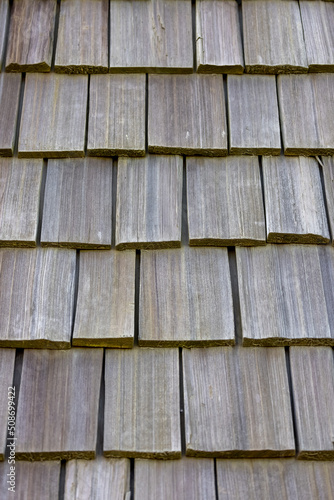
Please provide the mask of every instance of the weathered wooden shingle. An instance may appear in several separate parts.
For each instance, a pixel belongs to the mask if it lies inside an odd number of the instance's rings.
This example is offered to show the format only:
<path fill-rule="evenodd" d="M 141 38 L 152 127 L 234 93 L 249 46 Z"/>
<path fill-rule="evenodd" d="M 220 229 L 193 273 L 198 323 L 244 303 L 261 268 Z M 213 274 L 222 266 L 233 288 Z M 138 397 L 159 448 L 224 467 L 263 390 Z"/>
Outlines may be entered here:
<path fill-rule="evenodd" d="M 190 456 L 212 456 L 229 458 L 234 457 L 269 457 L 290 456 L 295 455 L 292 417 L 284 348 L 211 347 L 206 349 L 183 349 L 183 364 L 186 446 L 186 454 Z"/>
<path fill-rule="evenodd" d="M 303 30 L 298 2 L 294 0 L 243 0 L 242 5 L 244 46 L 246 71 L 252 73 L 294 73 L 307 72 L 308 68 L 303 34 Z"/>
<path fill-rule="evenodd" d="M 227 250 L 215 248 L 195 248 L 183 247 L 179 249 L 171 250 L 143 251 L 141 257 L 140 299 L 139 308 L 139 344 L 149 346 L 185 346 L 234 344 L 234 325 L 232 295 Z"/>
<path fill-rule="evenodd" d="M 281 149 L 280 130 L 278 108 L 275 77 L 267 75 L 229 75 L 227 80 L 228 96 L 228 110 L 230 141 L 230 154 L 252 154 L 256 155 L 261 154 L 276 155 L 280 153 Z"/>
<path fill-rule="evenodd" d="M 187 158 L 187 191 L 189 238 L 189 245 L 231 246 L 236 245 L 264 245 L 266 240 L 265 229 L 265 221 L 258 158 L 230 156 L 226 158 L 205 158 L 191 157 Z"/>
<path fill-rule="evenodd" d="M 55 59 L 55 71 L 63 73 L 104 73 L 108 72 L 108 14 L 109 4 L 108 0 L 63 0 L 60 5 L 60 12 L 56 54 Z"/>
<path fill-rule="evenodd" d="M 112 212 L 112 159 L 100 159 L 86 158 L 84 159 L 50 160 L 48 164 L 45 190 L 41 237 L 41 246 L 56 246 L 74 248 L 111 248 Z"/>
<path fill-rule="evenodd" d="M 89 123 L 87 153 L 92 156 L 109 156 L 116 155 L 145 156 L 145 74 L 140 75 L 92 75 L 90 84 Z"/>
<path fill-rule="evenodd" d="M 23 160 L 2 158 L 0 161 L 0 246 L 21 246 L 32 247 L 36 246 L 36 241 L 39 211 L 39 203 L 42 175 L 43 162 L 40 160 Z"/>
<path fill-rule="evenodd" d="M 25 87 L 18 150 L 18 157 L 67 157 L 84 156 L 88 81 L 88 77 L 80 75 L 39 74 L 35 73 L 26 75 Z"/>
<path fill-rule="evenodd" d="M 2 63 L 4 55 L 4 51 L 6 40 L 7 25 L 9 16 L 9 0 L 0 0 L 0 71 L 1 69 Z"/>
<path fill-rule="evenodd" d="M 162 2 L 158 0 L 145 1 L 139 0 L 111 0 L 110 5 L 110 71 L 145 72 L 193 72 L 192 26 L 191 0 L 166 0 Z"/>
<path fill-rule="evenodd" d="M 312 244 L 328 243 L 330 238 L 322 189 L 319 167 L 317 161 L 312 158 L 279 156 L 281 157 L 263 157 L 263 170 L 267 231 L 267 241 L 273 243 L 308 243 Z"/>
<path fill-rule="evenodd" d="M 0 346 L 13 347 L 33 347 L 56 348 L 64 349 L 70 347 L 73 300 L 74 296 L 75 260 L 76 255 L 74 250 L 44 249 L 40 248 L 34 249 L 0 249 Z"/>
<path fill-rule="evenodd" d="M 110 349 L 106 350 L 105 381 L 104 452 L 104 456 L 113 457 L 174 458 L 181 458 L 181 444 L 179 406 L 179 358 L 178 349 L 154 349 L 138 348 L 118 350 Z"/>
<path fill-rule="evenodd" d="M 10 19 L 10 23 L 6 62 L 6 71 L 12 71 L 24 72 L 33 71 L 46 72 L 50 71 L 52 54 L 57 0 L 21 0 L 14 1 Z"/>
<path fill-rule="evenodd" d="M 280 117 L 284 147 L 284 153 L 288 155 L 303 155 L 334 154 L 334 127 L 332 126 L 334 111 L 334 74 L 310 74 L 306 75 L 278 75 L 278 89 Z"/>
<path fill-rule="evenodd" d="M 197 72 L 243 73 L 243 55 L 238 7 L 237 3 L 233 0 L 198 0 L 196 3 L 196 42 Z"/>
<path fill-rule="evenodd" d="M 0 156 L 12 156 L 13 153 L 16 130 L 17 119 L 21 81 L 21 75 L 1 73 L 0 76 L 0 107 L 1 111 L 0 130 Z"/>
<path fill-rule="evenodd" d="M 316 459 L 325 460 L 334 460 L 334 365 L 333 350 L 329 347 L 292 347 L 290 351 L 290 357 L 296 428 L 298 437 L 298 458 L 312 460 Z"/>
<path fill-rule="evenodd" d="M 221 156 L 227 154 L 227 132 L 223 78 L 219 75 L 204 75 L 195 74 L 191 75 L 149 75 L 148 112 L 148 146 L 149 152 L 164 153 L 199 154 L 211 156 Z"/>
<path fill-rule="evenodd" d="M 10 419 L 9 418 L 9 412 L 16 410 L 17 398 L 17 388 L 13 387 L 13 382 L 15 358 L 15 349 L 0 349 L 0 460 L 5 460 L 5 451 L 10 451 L 7 447 L 8 444 L 16 443 L 12 439 L 8 442 L 7 437 L 7 429 L 11 432 L 15 426 L 15 417 Z M 14 435 L 10 434 L 8 435 L 15 437 L 15 432 Z M 6 464 L 8 468 L 9 473 L 9 466 L 7 462 Z M 2 475 L 0 472 L 0 478 Z"/>
<path fill-rule="evenodd" d="M 132 347 L 134 338 L 135 263 L 135 251 L 119 252 L 112 250 L 106 252 L 80 251 L 80 258 L 78 294 L 73 340 L 73 345 L 90 346 Z"/>
<path fill-rule="evenodd" d="M 43 460 L 48 459 L 95 458 L 97 434 L 98 411 L 103 355 L 103 349 L 76 348 L 66 351 L 38 350 L 25 350 L 24 355 L 19 399 L 17 413 L 16 440 L 16 455 L 18 459 Z"/>
<path fill-rule="evenodd" d="M 322 157 L 322 164 L 323 168 L 322 169 L 323 173 L 325 190 L 325 194 L 328 212 L 328 219 L 332 237 L 332 244 L 334 244 L 334 238 L 333 240 L 334 234 L 334 157 Z"/>
<path fill-rule="evenodd" d="M 168 248 L 181 246 L 182 189 L 182 158 L 178 156 L 168 156 L 150 155 L 142 159 L 130 159 L 120 158 L 118 162 L 117 195 L 116 222 L 116 248 L 120 249 L 133 248 Z"/>

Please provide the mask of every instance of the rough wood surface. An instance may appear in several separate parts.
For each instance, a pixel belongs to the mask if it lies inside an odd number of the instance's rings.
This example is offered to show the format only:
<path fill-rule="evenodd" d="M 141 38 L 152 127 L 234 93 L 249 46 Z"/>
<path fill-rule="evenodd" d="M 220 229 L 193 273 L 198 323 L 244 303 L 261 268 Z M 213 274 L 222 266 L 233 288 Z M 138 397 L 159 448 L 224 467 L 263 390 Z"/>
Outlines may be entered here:
<path fill-rule="evenodd" d="M 295 347 L 290 349 L 290 357 L 296 428 L 298 436 L 298 458 L 312 460 L 334 460 L 334 365 L 333 350 L 329 347 Z"/>
<path fill-rule="evenodd" d="M 258 158 L 230 156 L 226 158 L 205 158 L 191 157 L 187 158 L 187 193 L 189 236 L 189 245 L 229 246 L 236 245 L 246 246 L 251 245 L 264 245 L 266 241 L 265 228 L 265 221 Z"/>
<path fill-rule="evenodd" d="M 1 69 L 4 55 L 4 51 L 6 39 L 6 34 L 7 26 L 9 15 L 9 0 L 0 0 L 0 71 Z"/>
<path fill-rule="evenodd" d="M 196 45 L 197 67 L 197 72 L 243 73 L 244 68 L 243 55 L 238 6 L 234 0 L 200 0 L 196 2 Z"/>
<path fill-rule="evenodd" d="M 6 70 L 10 71 L 27 72 L 31 71 L 46 72 L 50 71 L 53 46 L 57 0 L 20 0 L 13 2 L 13 6 L 11 14 L 8 41 L 6 64 Z"/>
<path fill-rule="evenodd" d="M 57 348 L 62 349 L 70 347 L 74 292 L 75 264 L 76 255 L 74 250 L 44 249 L 40 248 L 34 249 L 0 249 L 0 309 L 2 313 L 0 317 L 0 346 L 9 347 L 28 347 Z"/>
<path fill-rule="evenodd" d="M 181 444 L 179 406 L 179 356 L 178 349 L 157 349 L 135 348 L 119 350 L 111 349 L 106 350 L 105 382 L 104 455 L 110 457 L 174 458 L 181 458 Z"/>
<path fill-rule="evenodd" d="M 328 243 L 330 238 L 322 189 L 319 167 L 317 161 L 312 158 L 279 156 L 281 157 L 262 157 L 267 229 L 267 241 L 273 243 L 298 243 L 323 244 Z"/>
<path fill-rule="evenodd" d="M 60 10 L 59 23 L 55 61 L 55 71 L 63 73 L 108 73 L 108 14 L 109 4 L 108 0 L 63 0 L 60 5 Z"/>
<path fill-rule="evenodd" d="M 334 248 L 326 246 L 304 245 L 269 245 L 259 248 L 236 248 L 241 312 L 244 345 L 264 345 L 268 346 L 283 345 L 334 345 L 334 339 L 334 273 L 332 269 L 334 262 Z"/>
<path fill-rule="evenodd" d="M 130 159 L 120 158 L 118 162 L 117 195 L 116 222 L 116 249 L 137 248 L 169 248 L 181 246 L 182 189 L 183 175 L 183 162 L 181 156 L 168 156 L 150 155 L 142 159 Z"/>
<path fill-rule="evenodd" d="M 191 0 L 166 0 L 162 2 L 158 0 L 130 0 L 126 1 L 120 0 L 111 0 L 110 5 L 110 71 L 145 72 L 193 72 L 192 21 Z"/>
<path fill-rule="evenodd" d="M 328 220 L 331 232 L 332 238 L 332 244 L 334 244 L 334 183 L 334 157 L 322 157 L 322 164 L 323 168 L 322 169 L 324 181 L 326 202 L 327 204 L 328 216 Z"/>
<path fill-rule="evenodd" d="M 275 77 L 267 75 L 229 75 L 227 80 L 228 96 L 228 112 L 230 139 L 230 154 L 276 155 L 280 154 L 281 148 L 279 116 L 277 98 Z"/>
<path fill-rule="evenodd" d="M 8 407 L 9 395 L 14 397 L 14 408 L 16 409 L 17 398 L 18 394 L 16 393 L 17 387 L 14 393 L 12 389 L 13 381 L 16 349 L 0 349 L 0 460 L 5 460 L 5 452 L 8 451 L 7 444 L 11 444 L 12 440 L 7 442 L 7 427 L 14 422 L 8 420 L 8 412 L 11 407 Z M 9 466 L 7 461 L 8 471 L 9 473 Z M 0 478 L 2 475 L 0 472 Z"/>
<path fill-rule="evenodd" d="M 242 0 L 243 32 L 246 71 L 250 73 L 296 73 L 307 72 L 308 68 L 299 5 L 295 0 Z"/>
<path fill-rule="evenodd" d="M 183 350 L 183 369 L 185 413 L 186 455 L 198 457 L 211 456 L 228 458 L 237 457 L 274 457 L 291 456 L 295 454 L 293 426 L 284 348 L 211 347 L 206 349 Z"/>
<path fill-rule="evenodd" d="M 26 76 L 18 150 L 18 157 L 84 157 L 88 82 L 88 76 L 78 75 L 40 74 L 34 73 Z"/>
<path fill-rule="evenodd" d="M 90 459 L 95 457 L 99 399 L 103 357 L 103 349 L 76 348 L 66 351 L 36 350 L 25 350 L 24 353 L 21 382 L 17 414 L 16 437 L 16 456 L 19 460 L 23 459 L 34 460 L 83 458 Z"/>
<path fill-rule="evenodd" d="M 100 500 L 104 499 L 121 500 L 125 500 L 125 495 L 129 489 L 130 473 L 130 461 L 126 459 L 107 459 L 103 457 L 98 457 L 94 460 L 71 460 L 66 463 L 66 472 L 64 500 Z"/>
<path fill-rule="evenodd" d="M 100 159 L 84 158 L 86 159 L 62 160 L 50 160 L 48 164 L 45 190 L 41 237 L 41 246 L 51 246 L 75 248 L 111 248 L 112 214 L 112 159 Z"/>
<path fill-rule="evenodd" d="M 109 156 L 116 155 L 145 156 L 145 115 L 146 83 L 145 74 L 140 75 L 92 75 L 90 83 L 90 103 L 87 154 L 93 156 Z"/>
<path fill-rule="evenodd" d="M 334 112 L 334 74 L 310 74 L 306 75 L 278 75 L 278 89 L 280 116 L 285 155 L 316 155 L 320 154 L 327 155 L 334 154 L 334 129 L 331 125 Z"/>
<path fill-rule="evenodd" d="M 149 76 L 148 113 L 148 152 L 163 153 L 199 154 L 210 156 L 222 156 L 227 154 L 227 132 L 225 102 L 222 75 L 204 75 L 195 74 L 191 75 L 155 75 Z"/>
<path fill-rule="evenodd" d="M 2 158 L 0 161 L 0 246 L 12 246 L 35 247 L 36 241 L 39 211 L 39 201 L 42 177 L 43 162 L 40 160 L 23 160 Z"/>
<path fill-rule="evenodd" d="M 139 345 L 154 346 L 198 346 L 234 344 L 234 325 L 232 295 L 227 250 L 215 248 L 195 248 L 183 247 L 179 249 L 171 250 L 144 251 L 141 255 L 140 297 L 139 310 Z"/>
<path fill-rule="evenodd" d="M 300 6 L 307 56 L 309 67 L 309 71 L 314 72 L 334 72 L 334 5 L 329 3 L 325 3 L 321 1 L 308 1 L 300 0 Z"/>
<path fill-rule="evenodd" d="M 0 130 L 0 157 L 5 156 L 12 156 L 13 154 L 17 120 L 21 82 L 21 75 L 15 74 L 10 74 L 2 73 L 0 76 L 0 107 L 1 111 Z"/>
<path fill-rule="evenodd" d="M 107 252 L 80 251 L 80 260 L 78 294 L 75 323 L 73 337 L 73 345 L 89 346 L 132 347 L 134 339 L 134 311 L 135 289 L 135 251 L 119 252 L 112 250 Z"/>
<path fill-rule="evenodd" d="M 134 487 L 135 493 L 134 500 L 168 500 L 172 499 L 183 500 L 216 500 L 215 491 L 214 460 L 210 459 L 183 458 L 179 460 L 164 461 L 139 459 L 135 459 L 135 483 Z"/>

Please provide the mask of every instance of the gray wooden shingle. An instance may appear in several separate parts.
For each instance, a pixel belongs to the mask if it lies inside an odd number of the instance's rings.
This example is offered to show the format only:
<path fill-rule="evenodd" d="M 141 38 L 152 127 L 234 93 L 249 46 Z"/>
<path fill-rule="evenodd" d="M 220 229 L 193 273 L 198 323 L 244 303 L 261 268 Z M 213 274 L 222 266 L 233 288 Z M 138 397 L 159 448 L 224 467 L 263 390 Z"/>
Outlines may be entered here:
<path fill-rule="evenodd" d="M 7 26 L 9 15 L 9 0 L 0 0 L 0 71 L 1 69 L 2 63 L 4 55 L 4 51 L 6 39 Z"/>
<path fill-rule="evenodd" d="M 334 157 L 322 157 L 322 169 L 324 181 L 325 192 L 325 196 L 327 205 L 329 226 L 331 231 L 332 239 L 332 244 L 334 244 L 334 238 L 333 240 L 334 232 Z"/>
<path fill-rule="evenodd" d="M 237 245 L 264 245 L 266 241 L 265 228 L 265 221 L 258 158 L 230 156 L 226 158 L 209 158 L 187 157 L 187 193 L 189 236 L 189 245 L 204 245 L 218 246 Z"/>
<path fill-rule="evenodd" d="M 114 155 L 145 156 L 145 84 L 145 74 L 139 75 L 92 75 L 90 83 L 90 103 L 87 154 L 93 156 L 110 156 Z"/>
<path fill-rule="evenodd" d="M 148 152 L 163 153 L 198 154 L 212 156 L 223 156 L 227 154 L 227 130 L 224 93 L 222 75 L 204 75 L 195 74 L 191 75 L 149 75 L 148 110 Z"/>
<path fill-rule="evenodd" d="M 277 98 L 275 77 L 267 75 L 229 75 L 227 79 L 228 99 L 228 112 L 230 139 L 230 154 L 252 154 L 256 155 L 260 154 L 277 155 L 281 150 L 280 129 Z"/>
<path fill-rule="evenodd" d="M 183 349 L 183 369 L 185 412 L 186 455 L 199 457 L 212 456 L 228 458 L 237 457 L 274 457 L 291 456 L 295 454 L 293 426 L 284 348 L 211 347 L 206 349 Z"/>
<path fill-rule="evenodd" d="M 86 159 L 49 160 L 48 165 L 45 189 L 43 214 L 41 236 L 41 246 L 55 246 L 73 248 L 111 248 L 112 214 L 112 159 L 102 159 L 84 158 Z"/>
<path fill-rule="evenodd" d="M 18 157 L 84 157 L 88 80 L 88 76 L 78 75 L 41 74 L 35 73 L 26 76 L 18 149 Z"/>
<path fill-rule="evenodd" d="M 104 450 L 104 455 L 110 457 L 175 458 L 181 458 L 181 444 L 179 406 L 179 358 L 178 349 L 152 349 L 139 347 L 132 349 L 106 349 L 105 379 Z"/>
<path fill-rule="evenodd" d="M 12 156 L 13 154 L 16 131 L 17 119 L 21 81 L 21 75 L 1 73 L 0 76 L 0 107 L 1 111 L 0 132 L 0 157 L 5 156 Z"/>
<path fill-rule="evenodd" d="M 19 399 L 17 411 L 16 436 L 16 459 L 42 460 L 49 459 L 94 458 L 96 446 L 99 398 L 103 356 L 103 349 L 76 348 L 66 351 L 38 350 L 25 350 L 24 354 Z"/>
<path fill-rule="evenodd" d="M 16 410 L 17 398 L 17 387 L 13 388 L 13 383 L 15 359 L 15 349 L 0 349 L 0 460 L 5 460 L 5 451 L 10 451 L 7 447 L 8 444 L 12 444 L 14 440 L 7 441 L 7 430 L 12 431 L 13 424 L 15 425 L 15 419 L 8 419 L 9 415 L 8 411 Z M 6 463 L 9 473 L 9 466 L 7 461 Z M 9 400 L 9 396 L 14 398 Z M 12 403 L 14 405 L 7 406 Z M 0 472 L 0 478 L 2 475 Z"/>
<path fill-rule="evenodd" d="M 179 249 L 171 250 L 144 251 L 141 255 L 140 297 L 139 310 L 139 345 L 154 346 L 198 346 L 234 344 L 234 325 L 232 295 L 227 250 L 215 248 L 195 248 L 183 247 Z"/>
<path fill-rule="evenodd" d="M 267 230 L 267 241 L 273 243 L 308 243 L 313 244 L 328 243 L 330 238 L 322 189 L 319 167 L 317 161 L 312 158 L 279 156 L 281 157 L 263 157 L 263 172 Z"/>

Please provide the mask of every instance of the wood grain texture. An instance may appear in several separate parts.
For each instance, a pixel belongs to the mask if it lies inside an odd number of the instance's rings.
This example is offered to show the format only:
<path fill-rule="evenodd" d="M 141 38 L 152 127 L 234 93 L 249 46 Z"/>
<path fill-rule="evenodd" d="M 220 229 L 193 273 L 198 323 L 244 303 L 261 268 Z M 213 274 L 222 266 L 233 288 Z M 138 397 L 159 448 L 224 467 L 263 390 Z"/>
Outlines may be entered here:
<path fill-rule="evenodd" d="M 230 246 L 235 245 L 247 246 L 252 245 L 264 245 L 266 241 L 265 228 L 265 220 L 262 196 L 260 173 L 258 158 L 230 156 L 226 158 L 209 158 L 187 157 L 187 193 L 189 240 L 190 245 Z"/>
<path fill-rule="evenodd" d="M 267 241 L 273 243 L 296 243 L 323 244 L 328 243 L 330 238 L 322 189 L 319 167 L 317 161 L 312 158 L 279 156 L 281 157 L 262 157 L 267 229 Z"/>
<path fill-rule="evenodd" d="M 43 162 L 40 160 L 23 160 L 2 158 L 0 161 L 0 246 L 12 246 L 35 247 L 39 214 L 39 203 L 42 175 Z"/>
<path fill-rule="evenodd" d="M 254 460 L 217 460 L 217 475 L 219 500 L 226 500 L 266 500 L 270 498 L 277 500 L 289 500 L 293 498 L 297 500 L 312 499 L 332 500 L 334 488 L 334 463 L 308 462 L 291 459 L 280 460 L 272 459 L 268 460 L 262 459 Z"/>
<path fill-rule="evenodd" d="M 55 58 L 55 71 L 62 73 L 108 73 L 108 0 L 62 0 L 60 7 L 60 11 L 56 53 Z"/>
<path fill-rule="evenodd" d="M 179 355 L 177 349 L 159 349 L 136 348 L 132 349 L 114 350 L 110 349 L 106 350 L 105 380 L 104 455 L 110 457 L 124 457 L 161 458 L 168 459 L 181 457 L 181 444 L 179 406 Z"/>
<path fill-rule="evenodd" d="M 181 246 L 182 191 L 183 175 L 183 162 L 181 156 L 168 156 L 150 155 L 142 159 L 130 159 L 120 158 L 118 162 L 117 191 L 116 220 L 116 230 L 115 241 L 117 249 L 136 248 L 169 248 Z"/>
<path fill-rule="evenodd" d="M 312 460 L 334 460 L 334 365 L 333 350 L 329 347 L 295 347 L 290 349 L 290 357 L 296 428 L 298 436 L 298 458 Z"/>
<path fill-rule="evenodd" d="M 269 245 L 261 248 L 236 248 L 243 335 L 243 345 L 264 345 L 268 346 L 283 345 L 334 345 L 334 340 L 334 294 L 333 290 L 334 282 L 334 273 L 332 269 L 334 261 L 334 249 L 328 246 L 302 245 Z"/>
<path fill-rule="evenodd" d="M 334 5 L 329 3 L 325 3 L 321 1 L 306 1 L 303 0 L 299 1 L 302 21 L 308 62 L 309 66 L 309 71 L 314 72 L 334 72 Z"/>
<path fill-rule="evenodd" d="M 84 458 L 90 459 L 95 457 L 99 399 L 103 357 L 103 349 L 76 348 L 66 351 L 36 350 L 25 350 L 23 361 L 22 374 L 17 414 L 16 437 L 16 457 L 20 460 L 25 459 L 32 460 Z"/>
<path fill-rule="evenodd" d="M 21 83 L 21 75 L 8 74 L 4 73 L 0 75 L 0 107 L 1 111 L 0 132 L 0 157 L 5 156 L 12 156 L 13 154 L 16 131 L 17 118 Z"/>
<path fill-rule="evenodd" d="M 46 72 L 50 71 L 53 46 L 57 0 L 21 0 L 13 2 L 13 6 L 10 21 L 6 62 L 6 71 L 28 72 L 31 71 Z"/>
<path fill-rule="evenodd" d="M 281 124 L 285 155 L 304 155 L 309 156 L 321 154 L 326 155 L 334 154 L 334 128 L 330 126 L 334 112 L 334 74 L 310 74 L 306 75 L 279 75 L 277 80 Z"/>
<path fill-rule="evenodd" d="M 280 154 L 281 148 L 279 116 L 277 98 L 275 77 L 267 75 L 229 75 L 227 80 L 228 96 L 228 112 L 230 139 L 230 154 L 250 154 L 257 155 L 261 154 L 274 155 Z"/>
<path fill-rule="evenodd" d="M 333 240 L 334 230 L 334 157 L 322 157 L 322 166 L 323 166 L 322 170 L 323 174 L 325 191 L 325 195 L 327 206 L 328 221 L 332 236 L 332 244 L 334 244 L 334 238 Z"/>
<path fill-rule="evenodd" d="M 197 72 L 242 73 L 244 69 L 243 54 L 238 7 L 234 0 L 199 0 L 196 4 L 196 46 L 197 68 Z"/>
<path fill-rule="evenodd" d="M 7 448 L 7 444 L 12 444 L 13 441 L 7 441 L 7 427 L 13 425 L 13 421 L 8 419 L 9 416 L 8 411 L 13 408 L 8 406 L 9 400 L 8 396 L 14 396 L 14 407 L 16 410 L 17 393 L 12 390 L 14 373 L 15 357 L 16 352 L 15 349 L 4 349 L 0 348 L 0 422 L 0 460 L 5 460 L 5 452 L 11 450 Z M 7 461 L 8 471 L 9 473 L 9 465 Z M 3 491 L 7 490 L 7 486 Z M 8 391 L 10 387 L 11 391 Z M 14 421 L 14 427 L 15 425 L 15 419 Z"/>
<path fill-rule="evenodd" d="M 204 75 L 195 74 L 191 75 L 155 75 L 149 76 L 148 111 L 148 152 L 163 153 L 198 154 L 210 156 L 223 156 L 227 154 L 227 132 L 225 102 L 222 75 Z"/>
<path fill-rule="evenodd" d="M 134 311 L 135 289 L 135 251 L 119 252 L 113 250 L 106 252 L 81 251 L 80 260 L 78 294 L 75 322 L 72 345 L 91 346 L 122 347 L 132 347 L 134 339 Z"/>
<path fill-rule="evenodd" d="M 215 248 L 195 248 L 184 247 L 173 250 L 142 251 L 141 258 L 140 293 L 139 312 L 139 345 L 154 346 L 198 346 L 234 344 L 234 322 L 231 284 L 227 250 Z"/>
<path fill-rule="evenodd" d="M 0 71 L 2 64 L 4 55 L 4 51 L 6 39 L 7 26 L 9 17 L 9 0 L 0 0 Z"/>
<path fill-rule="evenodd" d="M 76 255 L 73 250 L 44 249 L 40 248 L 34 249 L 0 249 L 0 308 L 2 312 L 0 316 L 0 346 L 7 347 L 32 347 L 65 349 L 70 347 L 74 292 L 75 265 Z"/>
<path fill-rule="evenodd" d="M 28 74 L 26 78 L 20 129 L 18 152 L 18 157 L 84 157 L 88 82 L 88 77 L 81 75 L 60 75 L 52 73 L 47 75 L 39 74 Z"/>
<path fill-rule="evenodd" d="M 125 500 L 125 495 L 129 489 L 130 471 L 130 461 L 126 459 L 107 459 L 103 457 L 98 457 L 94 460 L 71 460 L 66 463 L 66 474 L 64 500 L 100 500 L 104 499 L 121 500 Z"/>
<path fill-rule="evenodd" d="M 98 159 L 84 158 L 86 159 L 62 160 L 50 160 L 48 164 L 45 190 L 41 237 L 41 245 L 74 248 L 111 248 L 112 214 L 112 159 Z"/>
<path fill-rule="evenodd" d="M 90 82 L 90 103 L 87 154 L 93 156 L 109 156 L 116 155 L 145 156 L 145 119 L 146 79 L 144 74 L 134 75 L 92 75 Z"/>
<path fill-rule="evenodd" d="M 243 29 L 245 59 L 246 71 L 250 73 L 300 73 L 308 71 L 308 67 L 300 12 L 298 3 L 293 0 L 243 0 L 242 5 Z"/>
<path fill-rule="evenodd" d="M 284 349 L 278 348 L 211 347 L 206 349 L 183 350 L 183 370 L 185 414 L 186 452 L 188 456 L 205 457 L 243 458 L 274 457 L 291 456 L 295 454 L 293 427 Z"/>
<path fill-rule="evenodd" d="M 166 0 L 162 2 L 158 0 L 112 0 L 110 4 L 110 72 L 117 72 L 121 71 L 130 72 L 188 72 L 193 72 L 192 22 L 191 0 Z"/>
<path fill-rule="evenodd" d="M 215 500 L 215 490 L 214 461 L 210 459 L 181 458 L 181 460 L 161 461 L 155 460 L 135 459 L 135 491 L 134 500 L 168 500 L 172 499 L 183 500 Z"/>

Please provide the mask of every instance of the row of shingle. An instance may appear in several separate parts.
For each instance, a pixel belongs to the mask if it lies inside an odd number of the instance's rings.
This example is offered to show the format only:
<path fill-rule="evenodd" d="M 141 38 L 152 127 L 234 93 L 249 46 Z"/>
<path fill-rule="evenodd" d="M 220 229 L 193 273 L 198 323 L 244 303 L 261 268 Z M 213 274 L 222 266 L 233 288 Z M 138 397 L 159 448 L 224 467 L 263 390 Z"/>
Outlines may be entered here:
<path fill-rule="evenodd" d="M 237 1 L 231 0 L 196 0 L 196 10 L 195 36 L 197 70 L 203 72 L 240 73 L 244 71 L 262 73 L 329 71 L 334 70 L 334 5 L 320 1 L 242 0 L 243 45 Z M 71 73 L 121 71 L 150 71 L 193 72 L 192 0 L 143 1 L 105 0 L 68 0 L 60 3 L 59 27 L 56 34 L 55 71 Z M 52 58 L 56 19 L 56 0 L 14 0 L 10 18 L 6 65 L 7 71 L 50 71 Z M 0 27 L 2 34 L 0 41 L 0 63 L 3 51 L 8 13 L 8 0 L 0 0 Z M 108 11 L 110 7 L 110 22 L 108 27 Z"/>

